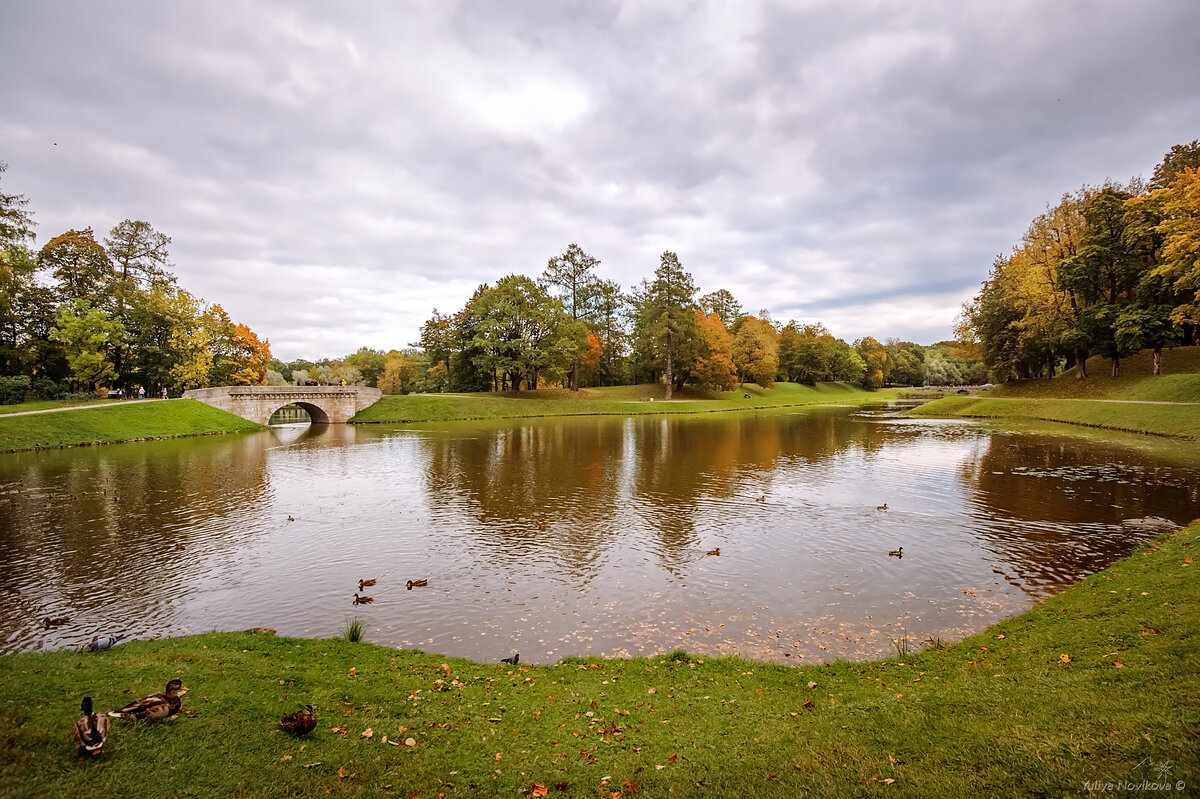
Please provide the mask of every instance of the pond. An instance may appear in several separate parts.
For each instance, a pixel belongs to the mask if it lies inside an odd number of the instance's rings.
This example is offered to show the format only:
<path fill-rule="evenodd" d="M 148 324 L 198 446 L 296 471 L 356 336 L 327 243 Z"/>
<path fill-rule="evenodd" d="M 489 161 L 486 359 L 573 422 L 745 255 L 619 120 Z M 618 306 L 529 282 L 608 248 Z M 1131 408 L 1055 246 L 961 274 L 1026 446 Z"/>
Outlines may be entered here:
<path fill-rule="evenodd" d="M 1125 555 L 1157 532 L 1200 516 L 1200 462 L 1191 446 L 1142 436 L 1069 436 L 1054 428 L 996 429 L 970 422 L 903 419 L 888 409 L 822 407 L 765 413 L 633 418 L 596 417 L 391 427 L 367 426 L 286 426 L 252 434 L 27 453 L 0 456 L 0 652 L 81 646 L 97 634 L 123 633 L 139 638 L 269 626 L 289 636 L 334 637 L 356 616 L 366 622 L 366 641 L 488 661 L 520 652 L 522 662 L 551 662 L 568 655 L 630 656 L 677 649 L 797 664 L 886 656 L 928 640 L 954 640 L 1023 609 Z M 353 605 L 359 579 L 374 579 L 371 604 Z M 47 629 L 44 617 L 69 620 Z"/>

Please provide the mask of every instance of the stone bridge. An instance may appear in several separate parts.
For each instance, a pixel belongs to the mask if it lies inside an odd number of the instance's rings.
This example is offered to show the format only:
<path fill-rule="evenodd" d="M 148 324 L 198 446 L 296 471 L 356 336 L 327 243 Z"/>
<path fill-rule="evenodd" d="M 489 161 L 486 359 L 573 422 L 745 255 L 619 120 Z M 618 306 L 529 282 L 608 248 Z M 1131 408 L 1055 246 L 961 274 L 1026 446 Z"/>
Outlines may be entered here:
<path fill-rule="evenodd" d="M 380 389 L 357 386 L 228 386 L 187 390 L 182 397 L 186 399 L 194 399 L 266 426 L 273 413 L 285 405 L 294 404 L 305 409 L 315 424 L 345 423 L 359 411 L 378 401 L 382 395 Z"/>

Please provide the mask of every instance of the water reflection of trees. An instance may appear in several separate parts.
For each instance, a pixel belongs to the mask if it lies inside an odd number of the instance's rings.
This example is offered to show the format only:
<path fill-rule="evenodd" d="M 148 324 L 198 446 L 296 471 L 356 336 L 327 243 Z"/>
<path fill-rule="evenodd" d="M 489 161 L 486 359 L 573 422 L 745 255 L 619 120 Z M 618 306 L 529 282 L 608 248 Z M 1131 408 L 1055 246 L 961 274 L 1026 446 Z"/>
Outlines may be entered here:
<path fill-rule="evenodd" d="M 1060 584 L 1099 569 L 1116 558 L 1128 555 L 1137 544 L 1162 529 L 1136 521 L 1148 516 L 1165 518 L 1177 524 L 1187 524 L 1200 513 L 1199 474 L 1187 467 L 1164 465 L 1134 451 L 1084 440 L 1032 435 L 994 435 L 975 457 L 962 462 L 959 474 L 979 518 L 992 520 L 981 524 L 978 534 L 997 555 L 1010 561 L 1024 582 L 1042 586 Z"/>
<path fill-rule="evenodd" d="M 147 615 L 173 598 L 204 566 L 208 558 L 239 548 L 242 531 L 222 523 L 232 509 L 252 507 L 263 499 L 266 452 L 259 437 L 241 435 L 32 453 L 6 457 L 0 465 L 0 483 L 21 487 L 0 504 L 0 543 L 6 563 L 21 563 L 21 569 L 4 569 L 5 610 L 0 612 L 0 634 L 11 634 L 55 608 L 96 608 L 109 600 L 120 614 Z"/>
<path fill-rule="evenodd" d="M 805 413 L 690 417 L 637 417 L 629 419 L 567 419 L 454 428 L 458 434 L 424 436 L 433 518 L 457 516 L 460 528 L 470 528 L 470 542 L 481 548 L 478 558 L 517 561 L 536 553 L 569 570 L 578 579 L 589 580 L 598 572 L 600 559 L 619 536 L 640 530 L 649 531 L 651 540 L 640 543 L 671 571 L 695 558 L 714 502 L 748 502 L 768 491 L 782 461 L 819 464 L 854 446 L 870 453 L 904 433 L 850 418 L 843 410 L 812 410 Z"/>

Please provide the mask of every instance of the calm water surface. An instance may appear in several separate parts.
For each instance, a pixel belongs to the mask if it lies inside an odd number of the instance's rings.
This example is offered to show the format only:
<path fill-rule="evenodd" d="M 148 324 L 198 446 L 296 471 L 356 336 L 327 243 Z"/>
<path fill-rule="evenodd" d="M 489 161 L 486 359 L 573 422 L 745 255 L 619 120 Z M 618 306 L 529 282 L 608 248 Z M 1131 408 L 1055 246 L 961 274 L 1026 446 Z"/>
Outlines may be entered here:
<path fill-rule="evenodd" d="M 255 434 L 0 456 L 0 652 L 79 646 L 96 634 L 124 632 L 138 638 L 270 626 L 284 635 L 330 637 L 356 615 L 366 621 L 371 642 L 492 661 L 518 650 L 523 660 L 545 662 L 578 654 L 637 655 L 682 647 L 699 653 L 731 653 L 790 664 L 894 654 L 893 639 L 957 638 L 1017 612 L 1120 557 L 1169 523 L 1183 524 L 1200 515 L 1200 462 L 1186 445 L 1134 436 L 1118 445 L 1059 435 L 1050 430 L 1002 432 L 971 423 L 898 419 L 886 412 L 816 407 L 796 412 L 673 418 L 595 418 L 405 427 L 285 427 Z M 374 578 L 373 605 L 351 606 L 360 578 Z M 45 630 L 43 617 L 68 617 L 67 625 Z M 408 579 L 428 579 L 428 587 L 405 590 Z"/>

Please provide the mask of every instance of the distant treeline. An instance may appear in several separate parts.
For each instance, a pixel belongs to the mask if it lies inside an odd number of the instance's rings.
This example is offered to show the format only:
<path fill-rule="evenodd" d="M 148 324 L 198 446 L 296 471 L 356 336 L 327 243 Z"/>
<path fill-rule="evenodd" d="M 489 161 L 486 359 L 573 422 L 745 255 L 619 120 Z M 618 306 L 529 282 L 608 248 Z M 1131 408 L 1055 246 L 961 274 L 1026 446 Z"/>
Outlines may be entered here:
<path fill-rule="evenodd" d="M 970 345 L 947 342 L 925 347 L 910 342 L 864 338 L 850 344 L 833 336 L 821 323 L 775 323 L 767 311 L 747 315 L 728 289 L 701 295 L 673 252 L 663 252 L 656 273 L 628 291 L 594 273 L 600 262 L 574 243 L 562 254 L 550 259 L 539 279 L 512 274 L 478 287 L 462 309 L 452 314 L 435 313 L 422 327 L 419 347 L 386 353 L 364 348 L 339 360 L 271 362 L 267 382 L 339 381 L 376 385 L 386 393 L 512 391 L 545 386 L 582 387 L 663 382 L 669 394 L 688 384 L 707 389 L 733 389 L 741 382 L 768 387 L 777 381 L 811 383 L 833 381 L 860 383 L 869 389 L 887 385 L 955 385 L 984 382 L 988 374 Z"/>

